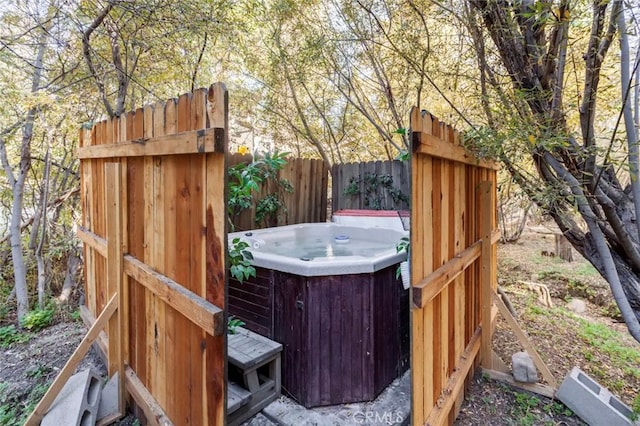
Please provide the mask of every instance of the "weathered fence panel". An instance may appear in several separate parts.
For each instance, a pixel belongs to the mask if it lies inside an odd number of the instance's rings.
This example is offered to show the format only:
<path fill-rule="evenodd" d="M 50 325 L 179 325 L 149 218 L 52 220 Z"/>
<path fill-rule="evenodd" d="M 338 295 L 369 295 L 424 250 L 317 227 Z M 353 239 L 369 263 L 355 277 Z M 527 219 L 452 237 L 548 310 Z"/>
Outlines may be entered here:
<path fill-rule="evenodd" d="M 477 160 L 460 146 L 460 136 L 458 132 L 429 114 L 414 108 L 411 115 L 413 149 L 412 160 L 411 274 L 413 307 L 412 314 L 412 425 L 452 423 L 463 397 L 465 379 L 472 374 L 482 345 L 486 345 L 490 339 L 491 327 L 484 327 L 490 321 L 490 305 L 483 294 L 483 287 L 495 286 L 496 246 L 496 165 L 491 162 Z"/>
<path fill-rule="evenodd" d="M 327 221 L 327 203 L 329 167 L 324 161 L 317 159 L 287 158 L 287 163 L 277 175 L 277 179 L 287 179 L 293 187 L 293 192 L 282 192 L 282 199 L 284 207 L 278 215 L 276 220 L 266 223 L 256 223 L 256 212 L 255 208 L 245 210 L 231 219 L 236 231 L 302 223 L 323 222 Z M 250 163 L 254 158 L 250 155 L 234 154 L 229 156 L 229 167 L 242 163 Z M 262 185 L 260 191 L 254 196 L 257 201 L 278 188 L 272 183 L 267 185 Z"/>
<path fill-rule="evenodd" d="M 409 210 L 410 193 L 410 184 L 409 163 L 397 160 L 392 161 L 374 161 L 370 162 L 334 164 L 331 171 L 332 181 L 332 211 L 344 209 L 393 210 Z"/>
<path fill-rule="evenodd" d="M 119 117 L 98 123 L 80 135 L 81 187 L 83 218 L 79 236 L 84 241 L 86 306 L 90 316 L 98 317 L 112 291 L 119 291 L 125 300 L 118 308 L 124 320 L 120 330 L 124 343 L 122 363 L 126 364 L 126 389 L 153 425 L 167 418 L 175 424 L 214 425 L 224 424 L 225 402 L 225 328 L 223 311 L 226 297 L 225 271 L 226 225 L 225 193 L 228 126 L 227 91 L 221 83 L 164 102 L 147 106 Z M 107 233 L 109 206 L 104 204 L 115 197 L 121 207 L 122 246 L 112 250 L 112 239 Z M 123 264 L 120 289 L 107 288 L 107 279 L 114 262 Z M 110 327 L 108 346 L 112 346 L 113 331 Z M 113 352 L 109 350 L 109 363 L 115 362 Z M 113 173 L 113 163 L 118 165 L 119 175 Z"/>

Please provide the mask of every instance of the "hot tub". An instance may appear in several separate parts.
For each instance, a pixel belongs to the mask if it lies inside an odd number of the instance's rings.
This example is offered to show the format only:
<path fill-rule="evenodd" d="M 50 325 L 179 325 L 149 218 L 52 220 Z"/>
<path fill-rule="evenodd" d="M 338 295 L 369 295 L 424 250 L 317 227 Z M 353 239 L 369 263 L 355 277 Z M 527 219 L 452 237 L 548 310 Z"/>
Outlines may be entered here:
<path fill-rule="evenodd" d="M 390 382 L 409 368 L 409 295 L 396 276 L 397 266 L 407 255 L 396 252 L 395 246 L 406 233 L 390 229 L 365 228 L 328 223 L 295 225 L 229 234 L 229 241 L 240 238 L 250 244 L 257 276 L 241 284 L 232 278 L 229 282 L 229 313 L 242 319 L 248 328 L 283 344 L 282 365 L 282 387 L 285 392 L 307 407 L 373 400 Z"/>

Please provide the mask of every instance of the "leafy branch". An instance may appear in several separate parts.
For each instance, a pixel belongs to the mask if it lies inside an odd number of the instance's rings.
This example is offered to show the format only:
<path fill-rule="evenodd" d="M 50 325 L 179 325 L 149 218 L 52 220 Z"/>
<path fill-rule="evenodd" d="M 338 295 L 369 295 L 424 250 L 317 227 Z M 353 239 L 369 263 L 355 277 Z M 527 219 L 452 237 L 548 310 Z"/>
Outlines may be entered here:
<path fill-rule="evenodd" d="M 250 245 L 239 238 L 234 238 L 231 242 L 230 246 L 228 250 L 229 255 L 230 271 L 231 276 L 236 279 L 241 283 L 246 279 L 256 276 L 256 272 L 255 267 L 252 267 L 251 260 L 253 260 L 253 256 L 250 251 L 246 250 Z"/>

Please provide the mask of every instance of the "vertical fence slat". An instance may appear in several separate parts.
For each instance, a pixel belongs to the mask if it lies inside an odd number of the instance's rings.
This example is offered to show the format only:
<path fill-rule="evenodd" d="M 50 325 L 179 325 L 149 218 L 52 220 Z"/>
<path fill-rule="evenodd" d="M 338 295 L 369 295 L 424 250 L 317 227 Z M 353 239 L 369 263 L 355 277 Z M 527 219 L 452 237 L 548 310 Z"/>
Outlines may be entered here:
<path fill-rule="evenodd" d="M 110 318 L 107 327 L 109 339 L 108 354 L 108 373 L 111 378 L 117 372 L 119 376 L 118 384 L 119 388 L 118 397 L 118 406 L 120 411 L 124 412 L 125 402 L 124 379 L 124 349 L 122 345 L 124 331 L 121 323 L 125 317 L 123 311 L 126 307 L 124 300 L 123 271 L 123 260 L 122 243 L 123 235 L 121 197 L 121 175 L 120 164 L 116 163 L 105 163 L 106 212 L 107 262 L 107 285 L 108 299 L 117 295 L 118 303 L 117 313 Z"/>
<path fill-rule="evenodd" d="M 154 250 L 158 243 L 154 239 L 154 231 L 153 226 L 155 222 L 154 211 L 155 205 L 153 157 L 143 157 L 143 172 L 144 224 L 143 234 L 144 238 L 143 250 L 144 254 L 143 261 L 154 269 L 158 269 L 154 257 Z M 153 394 L 157 394 L 159 385 L 156 381 L 157 375 L 157 357 L 155 353 L 157 324 L 155 316 L 159 302 L 153 293 L 145 289 L 139 288 L 144 297 L 145 305 L 144 317 L 146 332 L 144 342 L 146 349 L 146 363 L 148 371 L 148 376 L 146 384 L 147 389 Z M 143 108 L 143 137 L 150 139 L 154 137 L 153 107 L 149 105 Z"/>
<path fill-rule="evenodd" d="M 222 138 L 225 153 L 207 154 L 206 159 L 206 172 L 205 217 L 206 231 L 205 262 L 206 300 L 221 308 L 226 308 L 227 293 L 225 275 L 226 267 L 225 263 L 227 222 L 226 206 L 220 206 L 220 200 L 225 200 L 227 176 L 227 157 L 226 153 L 229 137 L 228 94 L 223 84 L 217 84 L 210 87 L 207 93 L 207 113 L 214 112 L 208 117 L 212 128 L 222 129 L 224 133 Z M 226 340 L 225 335 L 215 336 L 206 335 L 206 359 L 204 364 L 205 378 L 204 387 L 207 400 L 203 405 L 206 409 L 207 424 L 213 426 L 220 424 L 224 424 L 226 408 L 225 382 L 226 378 Z"/>

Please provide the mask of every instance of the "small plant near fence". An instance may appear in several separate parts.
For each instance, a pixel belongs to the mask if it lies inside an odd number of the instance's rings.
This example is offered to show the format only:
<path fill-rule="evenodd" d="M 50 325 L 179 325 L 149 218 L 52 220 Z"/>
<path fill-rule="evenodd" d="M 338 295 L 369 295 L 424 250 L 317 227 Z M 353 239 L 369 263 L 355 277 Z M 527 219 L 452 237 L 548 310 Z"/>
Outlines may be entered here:
<path fill-rule="evenodd" d="M 9 346 L 14 343 L 22 343 L 28 341 L 30 337 L 29 334 L 23 333 L 18 330 L 14 325 L 9 325 L 7 326 L 0 327 L 0 347 L 5 347 Z"/>
<path fill-rule="evenodd" d="M 256 270 L 251 264 L 251 260 L 253 260 L 253 255 L 246 249 L 250 246 L 239 238 L 234 238 L 231 243 L 228 249 L 231 276 L 241 283 L 246 279 L 256 276 Z"/>
<path fill-rule="evenodd" d="M 283 194 L 293 192 L 293 187 L 289 181 L 278 177 L 278 173 L 287 164 L 286 157 L 289 153 L 276 151 L 272 153 L 264 153 L 262 157 L 249 163 L 242 163 L 230 168 L 228 172 L 229 178 L 229 193 L 228 212 L 231 229 L 235 229 L 231 219 L 245 210 L 255 206 L 255 220 L 256 224 L 272 225 L 277 223 L 278 216 L 286 213 L 286 208 L 283 199 Z M 268 189 L 267 194 L 257 199 L 257 195 L 264 189 Z"/>
<path fill-rule="evenodd" d="M 388 174 L 382 174 L 366 172 L 363 177 L 351 177 L 349 184 L 343 189 L 343 194 L 347 196 L 354 197 L 364 196 L 364 206 L 370 209 L 375 210 L 392 209 L 403 203 L 409 204 L 410 200 L 408 195 L 404 193 L 394 185 L 393 177 Z M 386 198 L 385 194 L 388 194 L 391 198 L 393 205 L 388 205 L 384 202 Z"/>
<path fill-rule="evenodd" d="M 237 330 L 237 328 L 245 325 L 247 324 L 243 321 L 239 319 L 232 316 L 230 316 L 228 320 L 227 328 L 228 334 L 236 334 Z"/>

